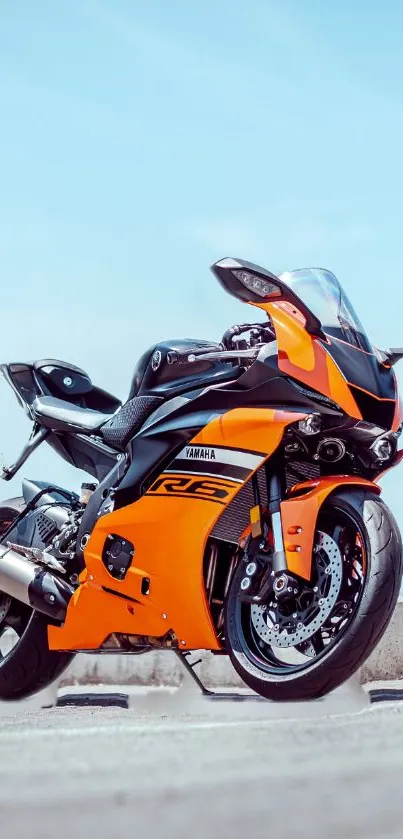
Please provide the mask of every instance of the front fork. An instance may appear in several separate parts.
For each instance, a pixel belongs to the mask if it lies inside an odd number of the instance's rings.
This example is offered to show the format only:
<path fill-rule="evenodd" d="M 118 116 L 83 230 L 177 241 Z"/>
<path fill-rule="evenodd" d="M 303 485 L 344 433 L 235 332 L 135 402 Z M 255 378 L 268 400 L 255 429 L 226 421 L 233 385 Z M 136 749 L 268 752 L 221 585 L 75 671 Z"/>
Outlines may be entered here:
<path fill-rule="evenodd" d="M 281 482 L 278 474 L 274 473 L 268 479 L 268 509 L 273 537 L 273 546 L 272 569 L 275 575 L 280 574 L 287 570 L 287 561 L 285 551 L 282 526 L 281 503 L 282 492 L 281 491 Z"/>
<path fill-rule="evenodd" d="M 267 501 L 268 499 L 266 514 L 263 515 L 258 482 L 256 475 L 253 476 L 252 482 L 254 497 L 254 506 L 250 512 L 251 525 L 250 529 L 252 538 L 258 541 L 259 547 L 253 554 L 253 561 L 247 564 L 246 575 L 241 584 L 241 599 L 245 602 L 255 603 L 259 604 L 264 602 L 267 596 L 272 590 L 279 595 L 286 590 L 291 582 L 293 589 L 295 584 L 289 577 L 284 544 L 281 512 L 282 484 L 280 473 L 274 470 L 272 465 L 270 472 L 266 469 Z M 255 573 L 258 564 L 264 565 L 265 570 L 261 579 L 258 592 L 250 595 L 251 578 Z M 266 540 L 271 537 L 272 543 L 272 550 L 270 550 Z"/>
<path fill-rule="evenodd" d="M 281 472 L 271 463 L 270 472 L 266 464 L 267 508 L 265 519 L 271 533 L 273 541 L 272 569 L 275 574 L 287 571 L 287 563 L 284 545 L 281 510 L 281 505 L 282 497 L 284 492 L 281 477 Z M 250 512 L 251 528 L 252 537 L 263 537 L 264 525 L 263 526 L 262 507 L 258 481 L 255 473 L 252 479 L 252 483 L 254 498 L 254 506 Z"/>

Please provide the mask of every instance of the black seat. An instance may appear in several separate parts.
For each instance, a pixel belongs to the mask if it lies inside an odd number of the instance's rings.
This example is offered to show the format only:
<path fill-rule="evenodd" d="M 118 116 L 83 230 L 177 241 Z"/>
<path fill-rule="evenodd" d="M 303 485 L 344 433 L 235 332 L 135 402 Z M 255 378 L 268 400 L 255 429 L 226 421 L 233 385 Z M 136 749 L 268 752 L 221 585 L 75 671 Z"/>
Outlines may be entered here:
<path fill-rule="evenodd" d="M 35 418 L 42 426 L 56 432 L 77 433 L 100 436 L 106 444 L 120 451 L 124 450 L 134 435 L 141 427 L 147 418 L 158 406 L 163 400 L 157 397 L 147 396 L 136 397 L 128 401 L 113 415 L 103 413 L 78 406 L 53 397 L 44 396 L 35 398 L 32 409 Z"/>
<path fill-rule="evenodd" d="M 35 419 L 44 427 L 56 431 L 74 431 L 86 434 L 93 434 L 99 430 L 113 415 L 77 406 L 72 403 L 50 396 L 42 396 L 36 398 L 32 405 L 32 409 Z"/>
<path fill-rule="evenodd" d="M 98 433 L 107 444 L 116 449 L 123 451 L 133 437 L 149 416 L 163 401 L 162 397 L 150 396 L 137 396 L 127 401 L 100 429 Z"/>

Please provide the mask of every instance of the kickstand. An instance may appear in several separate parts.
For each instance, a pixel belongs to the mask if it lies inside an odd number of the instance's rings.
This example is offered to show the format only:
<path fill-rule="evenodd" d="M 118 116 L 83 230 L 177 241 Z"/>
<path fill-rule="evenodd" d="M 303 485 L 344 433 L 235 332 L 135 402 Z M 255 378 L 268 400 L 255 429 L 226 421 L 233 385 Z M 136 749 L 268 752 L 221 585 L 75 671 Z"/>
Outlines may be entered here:
<path fill-rule="evenodd" d="M 201 691 L 203 697 L 216 702 L 224 701 L 237 702 L 251 701 L 262 702 L 267 702 L 267 700 L 256 694 L 225 692 L 220 692 L 212 691 L 207 688 L 193 669 L 203 660 L 200 658 L 192 662 L 188 660 L 192 656 L 192 651 L 187 651 L 175 650 L 176 654 L 188 673 Z"/>
<path fill-rule="evenodd" d="M 181 661 L 189 675 L 190 675 L 199 688 L 203 696 L 215 696 L 214 692 L 207 689 L 199 677 L 194 670 L 194 667 L 198 665 L 203 659 L 199 659 L 193 662 L 189 661 L 189 659 L 191 656 L 191 652 L 187 652 L 178 650 L 176 653 L 180 661 Z"/>

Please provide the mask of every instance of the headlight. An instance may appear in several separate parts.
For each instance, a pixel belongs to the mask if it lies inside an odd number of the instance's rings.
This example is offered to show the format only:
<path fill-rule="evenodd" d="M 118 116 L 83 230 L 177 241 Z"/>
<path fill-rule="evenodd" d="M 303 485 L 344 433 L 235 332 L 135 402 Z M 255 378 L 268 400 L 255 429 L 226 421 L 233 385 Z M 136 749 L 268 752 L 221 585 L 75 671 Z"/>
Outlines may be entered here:
<path fill-rule="evenodd" d="M 306 417 L 298 422 L 298 430 L 305 435 L 313 435 L 317 434 L 321 431 L 322 427 L 322 421 L 320 415 L 316 414 L 311 414 Z"/>
<path fill-rule="evenodd" d="M 245 270 L 233 270 L 232 272 L 235 277 L 239 281 L 248 289 L 262 298 L 271 297 L 277 297 L 281 295 L 281 289 L 271 281 Z"/>
<path fill-rule="evenodd" d="M 371 451 L 376 459 L 381 462 L 385 462 L 389 460 L 393 455 L 395 450 L 395 446 L 394 442 L 388 437 L 380 437 L 373 443 L 371 447 Z"/>

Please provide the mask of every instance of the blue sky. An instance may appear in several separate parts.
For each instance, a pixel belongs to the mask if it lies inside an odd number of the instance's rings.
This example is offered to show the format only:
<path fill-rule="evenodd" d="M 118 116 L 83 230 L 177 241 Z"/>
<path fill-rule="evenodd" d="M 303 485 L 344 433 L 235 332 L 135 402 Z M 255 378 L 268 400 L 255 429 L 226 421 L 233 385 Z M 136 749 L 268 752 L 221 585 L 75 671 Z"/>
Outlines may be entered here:
<path fill-rule="evenodd" d="M 0 343 L 2 360 L 22 360 L 44 356 L 64 357 L 88 369 L 96 382 L 124 398 L 135 359 L 152 341 L 173 336 L 219 337 L 228 324 L 245 319 L 246 308 L 224 294 L 208 270 L 212 261 L 226 255 L 240 256 L 277 271 L 314 264 L 331 268 L 340 278 L 374 342 L 381 346 L 403 344 L 402 306 L 403 82 L 403 6 L 395 0 L 388 3 L 249 0 L 147 0 L 0 0 L 0 252 L 2 303 Z M 0 448 L 7 460 L 13 456 L 28 431 L 27 420 L 2 383 L 3 411 L 0 420 Z M 77 484 L 77 476 L 44 446 L 24 469 L 26 475 Z M 386 481 L 386 496 L 403 526 L 399 505 L 402 470 Z M 3 498 L 11 490 L 2 485 Z"/>

